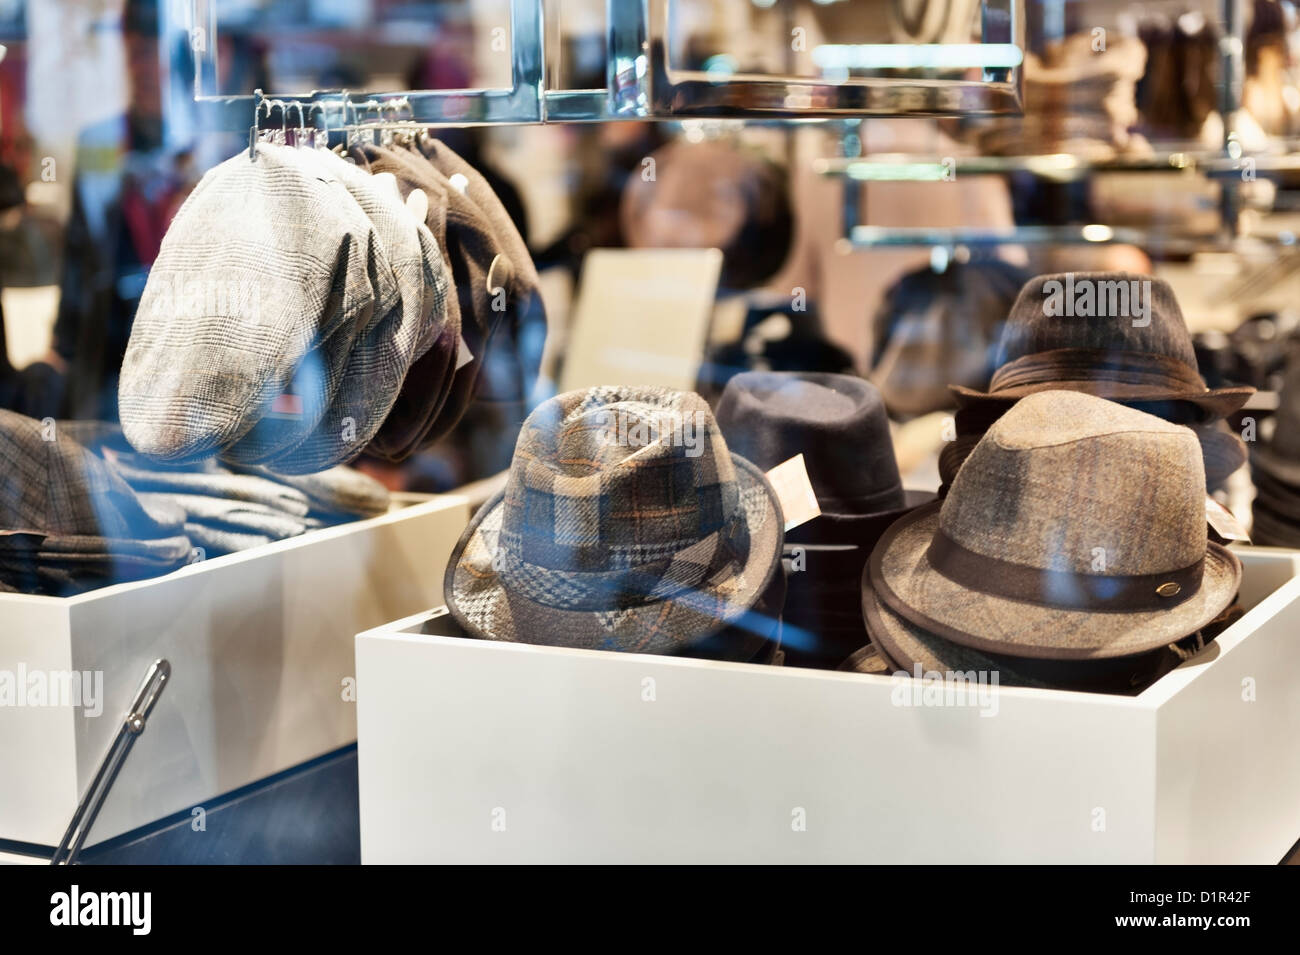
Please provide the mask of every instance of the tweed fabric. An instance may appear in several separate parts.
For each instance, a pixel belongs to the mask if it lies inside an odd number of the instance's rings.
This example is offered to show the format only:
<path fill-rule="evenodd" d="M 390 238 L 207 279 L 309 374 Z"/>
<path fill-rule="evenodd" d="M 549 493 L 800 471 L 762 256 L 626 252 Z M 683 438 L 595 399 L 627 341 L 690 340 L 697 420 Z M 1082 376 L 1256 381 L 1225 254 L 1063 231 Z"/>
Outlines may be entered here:
<path fill-rule="evenodd" d="M 1194 633 L 1224 609 L 1237 591 L 1241 569 L 1235 555 L 1207 540 L 1202 467 L 1195 438 L 1189 430 L 1111 402 L 1072 392 L 1044 392 L 1022 400 L 993 426 L 963 466 L 942 506 L 924 507 L 894 524 L 877 545 L 868 564 L 868 578 L 884 604 L 920 627 L 973 649 L 1022 657 L 1075 659 L 1125 656 L 1153 649 Z M 1132 575 L 1172 575 L 1204 559 L 1200 585 L 1173 596 L 1167 608 L 1134 610 L 1095 599 L 1095 609 L 1066 609 L 1076 594 L 1063 592 L 1035 603 L 997 595 L 996 562 L 1071 575 L 1079 585 Z M 930 547 L 938 531 L 991 564 L 987 592 L 959 584 L 932 565 Z"/>
<path fill-rule="evenodd" d="M 275 540 L 301 535 L 307 529 L 303 518 L 289 515 L 267 506 L 194 494 L 173 495 L 167 494 L 141 494 L 142 500 L 148 503 L 174 504 L 184 510 L 186 527 L 198 524 L 251 532 Z"/>
<path fill-rule="evenodd" d="M 286 515 L 301 518 L 306 516 L 309 510 L 308 498 L 301 491 L 271 479 L 250 474 L 234 474 L 210 459 L 194 466 L 194 470 L 159 469 L 142 465 L 146 463 L 106 450 L 106 457 L 114 471 L 121 475 L 138 494 L 166 494 L 177 498 L 199 495 L 231 502 L 243 502 L 268 507 Z"/>
<path fill-rule="evenodd" d="M 457 369 L 453 390 L 435 428 L 425 438 L 426 446 L 446 436 L 462 418 L 471 401 L 495 403 L 500 413 L 509 416 L 521 411 L 538 376 L 542 347 L 547 330 L 547 319 L 539 288 L 539 279 L 524 238 L 519 233 L 506 208 L 484 177 L 444 143 L 425 135 L 413 145 L 453 186 L 452 193 L 461 192 L 453 183 L 463 183 L 465 196 L 487 226 L 488 246 L 467 257 L 465 282 L 457 275 L 457 290 L 461 292 L 462 334 L 474 360 Z"/>
<path fill-rule="evenodd" d="M 483 220 L 477 209 L 420 155 L 409 150 L 364 146 L 353 149 L 350 155 L 358 165 L 376 174 L 389 173 L 396 177 L 403 197 L 420 188 L 428 198 L 426 225 L 436 247 L 444 251 L 446 269 L 450 270 L 449 288 L 444 301 L 445 318 L 440 332 L 429 349 L 414 361 L 388 415 L 365 450 L 374 456 L 397 463 L 431 443 L 428 439 L 453 389 L 463 325 L 461 299 L 469 293 L 464 284 L 469 281 L 464 255 L 482 250 Z"/>
<path fill-rule="evenodd" d="M 568 393 L 545 402 L 529 416 L 520 435 L 505 490 L 482 508 L 457 545 L 448 566 L 445 591 L 449 609 L 468 632 L 487 638 L 587 648 L 677 654 L 747 617 L 779 571 L 783 521 L 775 494 L 757 467 L 730 453 L 706 403 L 696 395 L 655 388 L 609 387 Z M 769 639 L 779 607 L 749 628 Z M 730 659 L 750 659 L 754 648 L 737 646 Z M 684 439 L 683 421 L 698 429 L 695 440 Z"/>
<path fill-rule="evenodd" d="M 298 364 L 284 394 L 260 410 L 252 428 L 221 454 L 225 460 L 247 464 L 267 463 L 293 451 L 316 430 L 331 407 L 355 347 L 400 301 L 400 291 L 393 277 L 389 261 L 390 249 L 358 197 L 358 192 L 345 186 L 334 167 L 327 164 L 323 151 L 293 149 L 289 158 L 303 167 L 303 173 L 332 188 L 336 214 L 347 223 L 349 233 L 363 238 L 368 261 L 364 264 L 373 297 L 373 305 L 362 314 L 360 323 L 340 325 L 332 334 L 315 344 Z M 296 407 L 280 408 L 276 405 L 288 399 L 297 403 Z"/>
<path fill-rule="evenodd" d="M 0 409 L 0 529 L 26 531 L 61 537 L 98 537 L 144 540 L 171 537 L 177 529 L 174 514 L 156 514 L 145 508 L 126 482 L 99 458 L 63 434 L 56 425 L 49 431 L 38 421 Z"/>
<path fill-rule="evenodd" d="M 367 221 L 344 215 L 340 188 L 311 174 L 292 148 L 258 144 L 256 162 L 241 153 L 209 171 L 177 212 L 152 268 L 131 333 L 118 386 L 121 418 L 128 441 L 141 452 L 165 460 L 197 459 L 230 447 L 251 430 L 301 371 L 305 360 L 336 334 L 353 337 L 373 320 L 376 294 L 369 272 L 374 250 L 374 232 Z"/>
<path fill-rule="evenodd" d="M 404 204 L 393 175 L 372 175 L 331 152 L 320 153 L 320 160 L 334 172 L 374 224 L 398 294 L 382 304 L 380 320 L 357 340 L 342 371 L 338 388 L 321 422 L 300 445 L 271 459 L 270 465 L 280 472 L 303 474 L 324 470 L 355 458 L 375 436 L 394 404 L 413 363 L 431 347 L 443 327 L 451 281 L 439 247 L 424 222 L 418 222 Z M 383 260 L 376 267 L 383 270 Z"/>
<path fill-rule="evenodd" d="M 1038 275 L 1024 285 L 1010 312 L 997 351 L 997 368 L 987 392 L 956 384 L 951 388 L 960 405 L 989 401 L 1014 400 L 1039 391 L 1065 389 L 1076 390 L 1122 402 L 1187 401 L 1199 407 L 1208 418 L 1222 417 L 1240 408 L 1255 390 L 1246 386 L 1209 390 L 1199 375 L 1191 336 L 1169 283 L 1155 277 L 1123 272 L 1083 272 Z M 1032 383 L 1002 385 L 998 376 L 1006 376 L 1010 364 L 1036 358 L 1046 366 L 1057 365 L 1056 374 L 1039 373 Z M 1106 371 L 1098 354 L 1112 356 L 1134 370 Z M 1176 371 L 1163 374 L 1159 370 L 1164 362 Z M 1091 305 L 1079 297 L 1090 289 Z M 1079 314 L 1062 313 L 1067 306 Z M 1144 356 L 1151 366 L 1143 368 Z"/>
<path fill-rule="evenodd" d="M 1212 489 L 1220 486 L 1247 462 L 1248 452 L 1244 442 L 1228 428 L 1226 422 L 1217 421 L 1202 425 L 1187 425 L 1200 442 L 1207 488 Z M 984 432 L 974 433 L 961 433 L 960 413 L 958 419 L 958 436 L 945 444 L 939 453 L 938 468 L 942 486 L 941 495 L 945 495 L 965 460 L 975 448 Z"/>

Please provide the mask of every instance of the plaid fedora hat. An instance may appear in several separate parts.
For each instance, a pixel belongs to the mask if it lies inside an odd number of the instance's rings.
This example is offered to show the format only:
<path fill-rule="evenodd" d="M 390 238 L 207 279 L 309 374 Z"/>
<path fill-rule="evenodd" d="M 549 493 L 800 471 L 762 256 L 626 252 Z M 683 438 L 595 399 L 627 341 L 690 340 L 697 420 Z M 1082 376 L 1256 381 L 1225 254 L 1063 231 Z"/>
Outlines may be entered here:
<path fill-rule="evenodd" d="M 1230 604 L 1240 583 L 1241 567 L 1235 555 L 1207 538 L 1203 466 L 1191 431 L 1121 405 L 1073 391 L 1031 394 L 996 422 L 963 466 L 943 503 L 921 508 L 892 525 L 872 552 L 864 577 L 882 605 L 919 628 L 971 649 L 1017 657 L 1060 659 L 1095 659 L 1132 655 L 1170 644 L 1200 630 Z"/>
<path fill-rule="evenodd" d="M 369 275 L 375 236 L 367 218 L 338 184 L 322 180 L 293 148 L 258 143 L 255 162 L 244 152 L 210 170 L 187 198 L 169 228 L 150 274 L 132 328 L 119 382 L 119 407 L 126 437 L 137 450 L 162 460 L 193 460 L 233 446 L 263 418 L 295 379 L 323 377 L 321 347 L 338 334 L 348 343 L 374 320 L 376 291 Z"/>
<path fill-rule="evenodd" d="M 1125 272 L 1039 274 L 1023 286 L 1005 325 L 998 350 L 998 366 L 986 392 L 955 384 L 951 387 L 960 407 L 983 402 L 1010 402 L 1043 390 L 1074 390 L 1125 403 L 1182 404 L 1196 410 L 1201 421 L 1224 417 L 1240 408 L 1255 390 L 1246 386 L 1208 389 L 1198 370 L 1192 340 L 1171 287 L 1160 278 Z M 1159 416 L 1177 421 L 1178 413 L 1172 410 Z"/>
<path fill-rule="evenodd" d="M 934 499 L 933 493 L 904 492 L 896 463 L 885 405 L 877 387 L 859 377 L 824 373 L 746 372 L 734 376 L 724 387 L 715 415 L 731 450 L 766 471 L 801 453 L 822 515 L 786 533 L 784 550 L 790 561 L 783 627 L 783 643 L 787 665 L 835 668 L 863 639 L 858 590 L 862 569 L 873 546 L 889 525 L 913 508 Z"/>
<path fill-rule="evenodd" d="M 469 634 L 480 638 L 601 650 L 687 655 L 726 627 L 741 635 L 726 659 L 749 660 L 777 632 L 779 606 L 753 611 L 780 571 L 783 518 L 775 493 L 757 467 L 730 453 L 706 403 L 698 395 L 657 388 L 610 386 L 566 393 L 544 402 L 528 417 L 520 434 L 505 489 L 477 513 L 452 552 L 443 590 L 450 611 Z"/>

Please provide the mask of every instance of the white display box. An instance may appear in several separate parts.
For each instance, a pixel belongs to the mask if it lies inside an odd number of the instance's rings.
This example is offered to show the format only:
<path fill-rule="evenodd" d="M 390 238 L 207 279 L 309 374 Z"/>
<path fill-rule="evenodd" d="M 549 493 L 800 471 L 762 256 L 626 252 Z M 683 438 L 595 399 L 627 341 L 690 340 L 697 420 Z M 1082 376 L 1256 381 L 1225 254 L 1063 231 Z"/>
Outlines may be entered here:
<path fill-rule="evenodd" d="M 1004 687 L 992 688 L 979 706 L 902 706 L 895 701 L 900 680 L 867 675 L 498 643 L 460 638 L 441 608 L 356 637 L 362 858 L 365 863 L 498 862 L 1277 863 L 1300 835 L 1300 552 L 1243 547 L 1243 604 L 1252 609 L 1205 652 L 1134 697 Z"/>
<path fill-rule="evenodd" d="M 355 632 L 441 601 L 443 573 L 450 551 L 469 519 L 463 497 L 406 496 L 390 513 L 198 563 L 153 580 L 113 586 L 68 598 L 0 594 L 0 670 L 12 674 L 102 672 L 102 714 L 64 705 L 5 705 L 0 713 L 0 838 L 45 846 L 57 845 L 152 660 L 168 658 L 173 676 L 121 772 L 87 841 L 88 846 L 178 812 L 352 742 L 356 737 L 353 650 Z"/>

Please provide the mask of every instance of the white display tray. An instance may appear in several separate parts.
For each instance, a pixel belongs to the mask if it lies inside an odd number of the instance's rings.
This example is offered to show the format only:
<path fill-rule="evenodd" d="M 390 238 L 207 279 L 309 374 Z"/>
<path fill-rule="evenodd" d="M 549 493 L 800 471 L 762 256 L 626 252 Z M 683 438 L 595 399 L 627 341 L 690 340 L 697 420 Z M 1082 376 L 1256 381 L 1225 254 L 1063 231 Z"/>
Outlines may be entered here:
<path fill-rule="evenodd" d="M 1300 552 L 1243 547 L 1243 604 L 1252 609 L 1205 652 L 1134 697 L 1003 687 L 988 690 L 984 706 L 898 705 L 900 679 L 867 675 L 500 643 L 453 636 L 454 624 L 441 608 L 359 635 L 356 640 L 362 858 L 365 863 L 468 862 L 1277 863 L 1300 835 Z"/>
<path fill-rule="evenodd" d="M 172 678 L 120 774 L 86 843 L 91 845 L 188 808 L 349 743 L 356 739 L 352 649 L 355 632 L 441 601 L 443 572 L 451 549 L 469 519 L 464 498 L 408 496 L 387 515 L 322 530 L 236 554 L 210 559 L 152 580 L 113 586 L 68 598 L 0 594 L 0 672 L 35 674 L 102 672 L 102 714 L 96 717 L 68 705 L 29 705 L 40 697 L 26 696 L 23 705 L 0 705 L 0 838 L 52 847 L 61 837 L 152 660 L 162 657 L 171 662 Z"/>

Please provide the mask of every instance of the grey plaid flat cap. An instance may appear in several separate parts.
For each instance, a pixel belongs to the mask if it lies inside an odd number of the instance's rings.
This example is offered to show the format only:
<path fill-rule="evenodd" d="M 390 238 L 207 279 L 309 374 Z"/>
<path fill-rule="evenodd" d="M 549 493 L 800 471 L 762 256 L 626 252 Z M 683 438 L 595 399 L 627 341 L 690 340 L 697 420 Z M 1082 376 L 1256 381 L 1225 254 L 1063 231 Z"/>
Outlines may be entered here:
<path fill-rule="evenodd" d="M 698 395 L 655 388 L 605 387 L 567 393 L 541 404 L 528 418 L 520 434 L 505 490 L 481 509 L 453 550 L 443 590 L 450 611 L 468 632 L 481 638 L 601 650 L 687 655 L 725 627 L 745 637 L 724 652 L 710 646 L 710 656 L 747 661 L 778 627 L 780 608 L 770 606 L 762 615 L 750 613 L 779 572 L 784 522 L 776 495 L 760 470 L 730 453 L 706 403 Z"/>
<path fill-rule="evenodd" d="M 196 459 L 229 448 L 246 435 L 307 368 L 322 376 L 325 368 L 304 363 L 336 334 L 356 336 L 374 319 L 376 291 L 370 279 L 374 234 L 367 217 L 345 214 L 344 190 L 312 173 L 293 148 L 259 144 L 255 162 L 244 152 L 210 170 L 183 204 L 164 239 L 137 312 L 121 371 L 119 402 L 124 432 L 135 449 L 163 460 Z"/>
<path fill-rule="evenodd" d="M 398 294 L 393 302 L 384 301 L 381 319 L 354 344 L 337 389 L 322 421 L 301 444 L 274 457 L 268 464 L 280 473 L 314 473 L 352 460 L 369 444 L 390 412 L 413 363 L 428 351 L 444 326 L 451 281 L 439 247 L 425 223 L 416 219 L 403 201 L 394 175 L 375 176 L 334 154 L 322 153 L 319 158 L 336 174 L 374 223 L 382 247 L 388 252 L 376 269 L 389 269 Z"/>

